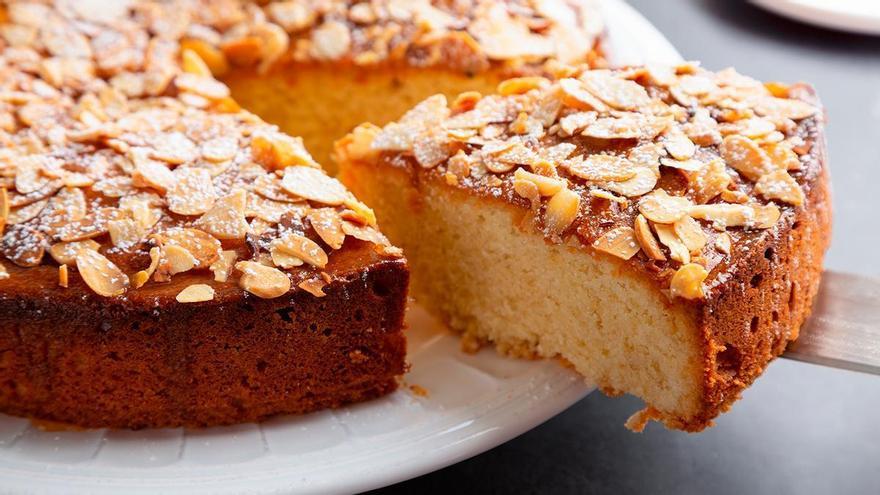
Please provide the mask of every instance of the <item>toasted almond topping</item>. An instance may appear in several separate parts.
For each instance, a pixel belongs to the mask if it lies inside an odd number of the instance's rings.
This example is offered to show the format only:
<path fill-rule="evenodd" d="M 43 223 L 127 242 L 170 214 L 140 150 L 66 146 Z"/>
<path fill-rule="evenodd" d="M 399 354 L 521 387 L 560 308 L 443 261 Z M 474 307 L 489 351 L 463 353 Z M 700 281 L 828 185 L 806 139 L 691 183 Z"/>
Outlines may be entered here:
<path fill-rule="evenodd" d="M 615 256 L 625 260 L 629 259 L 637 253 L 640 249 L 634 230 L 630 227 L 622 226 L 605 233 L 605 234 L 593 242 L 593 247 L 598 250 Z"/>
<path fill-rule="evenodd" d="M 107 207 L 109 208 L 101 208 L 93 211 L 80 220 L 67 224 L 60 228 L 57 234 L 59 240 L 67 242 L 87 239 L 97 237 L 106 233 L 108 228 L 108 223 L 113 220 L 117 220 L 124 217 L 122 211 L 116 208 Z"/>
<path fill-rule="evenodd" d="M 552 196 L 559 192 L 566 185 L 564 180 L 557 178 L 548 177 L 532 173 L 518 167 L 514 174 L 515 181 L 524 181 L 533 183 L 537 188 L 538 193 L 542 196 Z"/>
<path fill-rule="evenodd" d="M 243 273 L 239 279 L 239 286 L 244 290 L 264 299 L 270 299 L 279 297 L 287 293 L 291 287 L 291 283 L 289 277 L 283 272 L 275 268 L 269 267 L 257 262 L 249 261 L 240 261 L 235 264 L 235 269 Z"/>
<path fill-rule="evenodd" d="M 755 184 L 755 191 L 768 199 L 780 200 L 795 206 L 801 206 L 804 201 L 804 194 L 798 183 L 789 174 L 786 170 L 775 170 L 762 176 Z"/>
<path fill-rule="evenodd" d="M 209 269 L 214 273 L 214 280 L 218 282 L 226 282 L 237 258 L 237 252 L 230 250 L 225 250 L 220 253 L 219 258 L 214 263 L 210 265 Z"/>
<path fill-rule="evenodd" d="M 580 80 L 586 89 L 605 103 L 619 110 L 635 110 L 650 103 L 650 98 L 644 88 L 637 83 L 617 77 L 609 71 L 586 71 L 581 75 Z"/>
<path fill-rule="evenodd" d="M 761 146 L 768 155 L 775 166 L 780 169 L 792 171 L 801 169 L 802 165 L 797 155 L 793 150 L 790 145 L 781 143 L 762 143 Z"/>
<path fill-rule="evenodd" d="M 238 143 L 234 138 L 228 137 L 219 137 L 207 141 L 201 145 L 201 156 L 206 160 L 217 163 L 221 163 L 232 159 L 236 156 L 238 149 Z"/>
<path fill-rule="evenodd" d="M 75 259 L 78 252 L 83 249 L 99 250 L 100 244 L 90 239 L 82 241 L 66 242 L 56 243 L 49 248 L 49 252 L 52 258 L 58 263 L 62 265 L 75 263 Z"/>
<path fill-rule="evenodd" d="M 206 232 L 192 228 L 175 228 L 164 231 L 160 234 L 153 236 L 161 246 L 174 245 L 182 247 L 196 259 L 195 267 L 202 268 L 210 266 L 220 257 L 221 249 L 221 242 Z"/>
<path fill-rule="evenodd" d="M 665 166 L 691 172 L 695 172 L 699 171 L 705 167 L 706 163 L 696 159 L 677 160 L 666 158 L 661 158 L 660 163 Z"/>
<path fill-rule="evenodd" d="M 670 257 L 674 260 L 683 263 L 689 263 L 691 259 L 689 250 L 687 247 L 677 235 L 672 225 L 660 224 L 654 224 L 654 229 L 661 244 L 665 245 L 670 251 Z"/>
<path fill-rule="evenodd" d="M 322 297 L 326 296 L 323 290 L 327 284 L 324 280 L 318 279 L 308 279 L 298 284 L 298 287 L 308 292 L 317 297 Z"/>
<path fill-rule="evenodd" d="M 63 288 L 68 288 L 69 284 L 69 273 L 68 267 L 65 263 L 59 266 L 58 273 L 58 278 L 59 286 Z"/>
<path fill-rule="evenodd" d="M 192 284 L 183 289 L 176 297 L 177 302 L 182 303 L 193 303 L 210 301 L 214 299 L 215 291 L 210 285 L 204 284 Z"/>
<path fill-rule="evenodd" d="M 544 216 L 545 225 L 550 233 L 557 236 L 561 236 L 566 229 L 571 225 L 578 216 L 580 205 L 580 196 L 575 192 L 568 189 L 562 189 L 552 197 L 548 203 Z"/>
<path fill-rule="evenodd" d="M 714 245 L 716 250 L 724 254 L 730 254 L 732 247 L 732 241 L 730 235 L 725 232 L 721 232 L 716 237 Z"/>
<path fill-rule="evenodd" d="M 653 190 L 656 185 L 658 178 L 656 174 L 650 169 L 642 167 L 637 167 L 634 169 L 635 175 L 628 180 L 617 182 L 605 182 L 602 187 L 611 191 L 631 198 L 641 196 Z"/>
<path fill-rule="evenodd" d="M 672 298 L 679 297 L 689 300 L 702 299 L 704 295 L 702 284 L 709 274 L 704 267 L 695 263 L 689 263 L 680 267 L 673 276 L 670 283 L 670 295 Z"/>
<path fill-rule="evenodd" d="M 105 297 L 113 297 L 123 294 L 129 286 L 129 278 L 113 263 L 97 251 L 90 249 L 82 249 L 76 255 L 75 260 L 78 271 L 85 282 L 95 293 Z"/>
<path fill-rule="evenodd" d="M 747 226 L 753 226 L 759 228 L 770 228 L 776 221 L 769 222 L 773 217 L 772 208 L 776 207 L 772 205 L 759 208 L 747 205 L 719 203 L 708 205 L 698 205 L 688 208 L 688 214 L 692 217 L 713 222 L 714 226 L 722 230 L 728 227 Z M 776 208 L 776 219 L 778 219 L 778 208 Z M 759 211 L 762 215 L 759 219 Z"/>
<path fill-rule="evenodd" d="M 131 158 L 134 164 L 134 169 L 131 176 L 132 185 L 136 187 L 152 188 L 163 194 L 168 190 L 174 187 L 176 180 L 175 176 L 169 168 L 163 163 L 148 157 L 149 150 L 141 148 L 133 148 L 130 153 Z"/>
<path fill-rule="evenodd" d="M 634 230 L 635 236 L 644 252 L 652 259 L 661 261 L 665 261 L 666 257 L 662 251 L 659 244 L 653 234 L 649 224 L 643 215 L 640 214 L 636 217 Z"/>
<path fill-rule="evenodd" d="M 346 236 L 342 228 L 342 220 L 336 210 L 332 208 L 319 208 L 310 210 L 307 216 L 313 228 L 325 243 L 333 249 L 340 249 L 344 242 Z"/>
<path fill-rule="evenodd" d="M 158 265 L 154 273 L 154 279 L 158 282 L 168 281 L 173 275 L 191 270 L 197 266 L 198 261 L 189 251 L 182 247 L 177 245 L 165 245 L 160 248 L 161 257 Z"/>
<path fill-rule="evenodd" d="M 293 233 L 288 233 L 277 239 L 272 242 L 272 248 L 294 256 L 313 266 L 320 268 L 324 268 L 329 261 L 326 252 L 316 243 L 306 237 Z"/>
<path fill-rule="evenodd" d="M 0 231 L 2 231 L 2 227 L 7 221 L 10 212 L 10 208 L 8 195 L 6 187 L 0 187 Z"/>
<path fill-rule="evenodd" d="M 725 138 L 719 149 L 723 158 L 727 164 L 751 180 L 757 180 L 763 175 L 773 170 L 773 166 L 768 156 L 755 142 L 748 138 L 738 135 L 730 135 Z"/>
<path fill-rule="evenodd" d="M 166 195 L 169 210 L 180 215 L 200 215 L 210 210 L 216 199 L 216 195 L 211 176 L 206 169 L 188 167 L 176 169 L 174 173 L 175 183 Z"/>
<path fill-rule="evenodd" d="M 212 72 L 206 63 L 197 52 L 189 48 L 184 47 L 181 51 L 182 68 L 185 72 L 204 77 L 213 77 Z"/>
<path fill-rule="evenodd" d="M 664 224 L 671 224 L 683 217 L 688 212 L 688 208 L 692 205 L 691 201 L 684 197 L 676 196 L 671 196 L 662 189 L 658 189 L 644 196 L 639 200 L 639 210 L 645 217 L 653 222 Z"/>
<path fill-rule="evenodd" d="M 249 230 L 245 215 L 247 200 L 247 195 L 246 191 L 238 189 L 226 196 L 217 199 L 211 209 L 201 216 L 194 225 L 218 239 L 243 239 Z"/>
<path fill-rule="evenodd" d="M 112 244 L 116 247 L 125 250 L 129 249 L 138 244 L 144 235 L 144 231 L 139 227 L 141 226 L 132 219 L 124 218 L 117 220 L 112 220 L 107 223 L 107 229 L 110 235 Z"/>
<path fill-rule="evenodd" d="M 299 197 L 327 205 L 339 205 L 346 201 L 350 195 L 343 185 L 337 180 L 327 176 L 321 170 L 300 166 L 292 166 L 285 169 L 281 185 L 284 190 L 293 195 Z"/>
<path fill-rule="evenodd" d="M 592 181 L 609 181 L 622 182 L 632 178 L 636 175 L 635 166 L 627 159 L 619 156 L 609 155 L 589 155 L 581 161 L 574 161 L 569 166 L 569 171 L 574 175 L 585 180 Z"/>
<path fill-rule="evenodd" d="M 726 171 L 724 164 L 720 159 L 714 159 L 693 174 L 689 175 L 689 185 L 694 194 L 696 202 L 702 204 L 707 202 L 714 198 L 726 190 L 731 181 L 731 177 Z"/>
<path fill-rule="evenodd" d="M 156 136 L 152 141 L 153 149 L 150 153 L 150 158 L 174 165 L 178 165 L 195 160 L 199 155 L 197 146 L 185 134 L 178 132 L 171 132 Z"/>
<path fill-rule="evenodd" d="M 683 161 L 691 159 L 696 151 L 696 146 L 682 131 L 672 133 L 668 133 L 667 137 L 664 143 L 666 149 L 675 160 Z"/>
<path fill-rule="evenodd" d="M 565 105 L 582 110 L 595 110 L 601 112 L 607 111 L 608 107 L 601 100 L 585 89 L 581 81 L 571 78 L 567 78 L 559 80 L 559 85 L 562 91 L 563 99 Z"/>
<path fill-rule="evenodd" d="M 279 268 L 288 269 L 304 265 L 303 260 L 275 246 L 270 247 L 270 255 L 273 264 Z"/>
<path fill-rule="evenodd" d="M 49 201 L 44 199 L 10 211 L 6 219 L 6 224 L 13 225 L 27 222 L 31 220 L 41 213 L 46 207 Z"/>
<path fill-rule="evenodd" d="M 781 212 L 777 206 L 773 203 L 766 205 L 756 205 L 753 207 L 754 211 L 754 227 L 763 229 L 772 228 L 778 221 L 781 215 Z"/>
<path fill-rule="evenodd" d="M 502 95 L 506 96 L 526 93 L 530 90 L 548 86 L 550 82 L 549 80 L 543 77 L 519 77 L 505 80 L 500 83 L 497 88 L 497 92 Z"/>
<path fill-rule="evenodd" d="M 667 129 L 672 122 L 671 117 L 658 117 L 634 113 L 622 113 L 615 117 L 603 117 L 590 124 L 582 131 L 582 135 L 599 139 L 653 139 Z"/>
<path fill-rule="evenodd" d="M 265 166 L 270 170 L 283 169 L 287 167 L 300 166 L 315 168 L 320 167 L 306 150 L 301 138 L 294 138 L 278 132 L 259 132 L 251 138 L 251 152 L 255 161 Z"/>
<path fill-rule="evenodd" d="M 347 236 L 353 237 L 360 240 L 382 246 L 388 246 L 390 243 L 386 237 L 374 227 L 365 225 L 359 225 L 345 220 L 342 224 L 343 230 Z"/>
<path fill-rule="evenodd" d="M 801 120 L 815 115 L 818 109 L 812 105 L 802 101 L 797 100 L 772 97 L 766 97 L 759 100 L 755 106 L 755 111 L 759 114 L 772 119 L 784 119 Z"/>
<path fill-rule="evenodd" d="M 684 216 L 673 224 L 674 232 L 691 253 L 698 253 L 705 247 L 707 240 L 706 236 L 698 222 L 689 216 Z"/>

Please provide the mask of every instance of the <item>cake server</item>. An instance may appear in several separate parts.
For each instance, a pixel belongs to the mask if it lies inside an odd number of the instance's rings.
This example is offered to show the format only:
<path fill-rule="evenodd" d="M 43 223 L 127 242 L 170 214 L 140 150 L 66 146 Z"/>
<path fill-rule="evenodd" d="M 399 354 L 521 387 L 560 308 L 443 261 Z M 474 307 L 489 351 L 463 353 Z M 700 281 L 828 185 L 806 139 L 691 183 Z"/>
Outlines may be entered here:
<path fill-rule="evenodd" d="M 880 279 L 830 271 L 825 271 L 815 303 L 812 315 L 802 328 L 798 339 L 790 344 L 782 357 L 832 367 L 880 375 Z"/>

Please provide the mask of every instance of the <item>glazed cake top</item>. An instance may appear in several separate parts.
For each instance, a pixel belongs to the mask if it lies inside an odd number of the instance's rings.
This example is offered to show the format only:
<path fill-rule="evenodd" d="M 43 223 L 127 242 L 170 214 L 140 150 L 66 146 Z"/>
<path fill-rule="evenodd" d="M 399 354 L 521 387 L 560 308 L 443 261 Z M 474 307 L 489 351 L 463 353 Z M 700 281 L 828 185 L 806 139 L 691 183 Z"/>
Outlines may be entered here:
<path fill-rule="evenodd" d="M 757 82 L 730 69 L 712 73 L 691 62 L 674 67 L 638 67 L 619 70 L 589 70 L 550 63 L 547 70 L 554 78 L 528 77 L 502 81 L 496 95 L 462 94 L 450 105 L 441 94 L 425 100 L 397 121 L 381 129 L 371 125 L 360 126 L 336 148 L 344 159 L 381 159 L 391 164 L 425 171 L 452 186 L 534 210 L 535 225 L 552 242 L 575 242 L 623 259 L 647 272 L 666 287 L 673 298 L 700 299 L 725 280 L 724 269 L 763 234 L 771 233 L 783 215 L 805 206 L 805 193 L 819 173 L 820 165 L 811 151 L 817 137 L 821 115 L 809 87 Z"/>
<path fill-rule="evenodd" d="M 179 32 L 167 33 L 176 17 L 150 18 L 151 4 L 139 4 L 115 18 L 115 2 L 98 7 L 70 1 L 50 7 L 40 3 L 11 3 L 4 7 L 0 38 L 0 246 L 5 261 L 23 268 L 58 265 L 58 286 L 67 287 L 69 277 L 79 276 L 95 293 L 112 298 L 188 271 L 187 279 L 236 283 L 243 289 L 265 299 L 284 295 L 294 284 L 318 296 L 330 277 L 324 269 L 349 236 L 374 245 L 381 257 L 401 256 L 376 228 L 372 211 L 355 199 L 339 182 L 325 175 L 297 138 L 289 137 L 236 106 L 226 86 L 214 79 L 204 60 L 194 50 L 180 49 Z M 196 283 L 179 294 L 178 302 L 208 301 L 215 295 L 211 285 Z M 20 277 L 29 281 L 27 269 L 0 267 L 0 279 Z M 126 49 L 128 41 L 138 49 Z"/>

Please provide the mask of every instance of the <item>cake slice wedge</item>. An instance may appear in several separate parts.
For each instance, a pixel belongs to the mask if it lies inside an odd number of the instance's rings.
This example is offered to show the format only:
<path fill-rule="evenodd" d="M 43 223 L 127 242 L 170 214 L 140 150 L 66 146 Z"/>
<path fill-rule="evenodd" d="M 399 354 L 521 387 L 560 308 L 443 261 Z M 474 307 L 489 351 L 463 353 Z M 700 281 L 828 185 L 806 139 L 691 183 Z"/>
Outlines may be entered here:
<path fill-rule="evenodd" d="M 817 290 L 830 228 L 830 203 L 821 109 L 812 90 L 806 85 L 762 84 L 731 69 L 713 73 L 689 62 L 675 67 L 637 67 L 611 71 L 559 66 L 551 78 L 517 78 L 500 83 L 495 94 L 482 97 L 467 94 L 450 105 L 442 95 L 429 98 L 383 129 L 366 123 L 336 143 L 335 153 L 342 181 L 373 206 L 388 236 L 405 250 L 412 269 L 414 298 L 462 335 L 465 348 L 491 342 L 503 353 L 524 357 L 559 357 L 608 393 L 633 393 L 647 404 L 628 424 L 637 430 L 654 418 L 677 430 L 698 431 L 710 425 L 797 335 Z"/>

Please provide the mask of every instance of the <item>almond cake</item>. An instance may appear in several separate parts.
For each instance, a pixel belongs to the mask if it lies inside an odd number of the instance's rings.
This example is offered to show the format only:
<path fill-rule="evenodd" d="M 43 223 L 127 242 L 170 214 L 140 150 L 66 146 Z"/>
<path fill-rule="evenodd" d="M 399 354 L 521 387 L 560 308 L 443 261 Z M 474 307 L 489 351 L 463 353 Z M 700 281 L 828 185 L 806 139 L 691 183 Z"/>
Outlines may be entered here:
<path fill-rule="evenodd" d="M 597 71 L 551 62 L 545 69 L 546 77 L 520 77 L 503 81 L 491 96 L 465 92 L 450 102 L 442 95 L 431 96 L 385 127 L 364 123 L 335 145 L 341 181 L 374 208 L 386 234 L 405 251 L 413 274 L 412 290 L 417 301 L 463 335 L 463 347 L 473 349 L 492 342 L 500 352 L 523 357 L 559 357 L 607 393 L 631 393 L 645 400 L 646 408 L 632 417 L 628 425 L 638 431 L 651 419 L 673 428 L 696 432 L 710 425 L 797 335 L 816 294 L 830 232 L 830 198 L 821 107 L 810 86 L 759 82 L 729 69 L 713 73 L 694 63 Z"/>
<path fill-rule="evenodd" d="M 204 426 L 252 421 L 281 413 L 300 413 L 377 397 L 395 389 L 406 367 L 403 322 L 409 271 L 401 253 L 378 230 L 373 212 L 321 169 L 299 140 L 241 109 L 198 52 L 181 46 L 186 32 L 206 32 L 202 21 L 216 20 L 211 3 L 89 2 L 8 2 L 0 6 L 0 262 L 0 412 L 88 427 L 149 427 Z"/>

